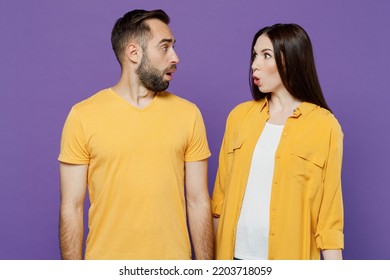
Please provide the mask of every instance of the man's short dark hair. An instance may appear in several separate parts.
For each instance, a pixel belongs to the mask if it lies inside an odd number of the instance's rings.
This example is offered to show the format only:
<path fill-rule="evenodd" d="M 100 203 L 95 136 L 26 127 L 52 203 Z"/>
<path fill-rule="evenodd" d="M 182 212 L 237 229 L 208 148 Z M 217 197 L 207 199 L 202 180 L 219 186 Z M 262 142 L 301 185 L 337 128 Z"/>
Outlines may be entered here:
<path fill-rule="evenodd" d="M 118 61 L 122 66 L 122 55 L 124 51 L 126 46 L 130 40 L 133 40 L 143 48 L 141 49 L 146 49 L 146 45 L 149 38 L 150 38 L 151 32 L 149 25 L 144 21 L 151 19 L 156 19 L 160 20 L 166 24 L 169 24 L 170 18 L 163 10 L 159 9 L 160 10 L 145 11 L 147 10 L 135 10 L 128 12 L 122 17 L 117 20 L 113 28 L 111 35 L 111 41 L 113 50 Z"/>

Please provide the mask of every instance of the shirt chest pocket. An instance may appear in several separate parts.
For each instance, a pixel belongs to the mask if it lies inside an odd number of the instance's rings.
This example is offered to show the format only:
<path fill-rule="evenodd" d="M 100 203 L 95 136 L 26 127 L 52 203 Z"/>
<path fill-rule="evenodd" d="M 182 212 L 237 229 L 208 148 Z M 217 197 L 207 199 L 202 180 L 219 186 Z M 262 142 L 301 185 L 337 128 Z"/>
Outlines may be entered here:
<path fill-rule="evenodd" d="M 241 151 L 243 146 L 244 140 L 240 139 L 235 139 L 228 147 L 227 154 L 229 170 L 231 172 L 237 171 L 237 164 L 239 164 L 242 151 Z"/>
<path fill-rule="evenodd" d="M 309 188 L 315 191 L 322 182 L 323 171 L 325 163 L 326 157 L 321 153 L 313 148 L 300 145 L 293 145 L 293 146 L 290 152 L 289 159 L 288 173 L 290 178 L 296 183 L 297 183 L 303 187 Z"/>

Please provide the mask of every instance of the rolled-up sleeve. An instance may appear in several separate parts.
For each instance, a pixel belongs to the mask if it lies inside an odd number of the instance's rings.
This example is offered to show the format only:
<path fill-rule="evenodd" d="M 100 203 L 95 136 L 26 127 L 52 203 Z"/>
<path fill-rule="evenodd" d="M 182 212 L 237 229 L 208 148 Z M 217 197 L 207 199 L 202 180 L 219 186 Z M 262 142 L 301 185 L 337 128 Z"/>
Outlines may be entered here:
<path fill-rule="evenodd" d="M 224 199 L 227 179 L 229 175 L 230 165 L 229 167 L 228 152 L 228 144 L 230 140 L 231 135 L 230 131 L 231 127 L 231 113 L 227 119 L 225 131 L 220 151 L 218 169 L 215 182 L 211 203 L 213 216 L 215 217 L 219 217 L 221 213 Z"/>
<path fill-rule="evenodd" d="M 344 223 L 343 204 L 341 182 L 342 159 L 343 151 L 343 133 L 338 123 L 331 131 L 329 153 L 324 172 L 323 182 L 324 186 L 323 196 L 318 218 L 317 230 L 315 236 L 317 247 L 322 250 L 333 249 L 344 249 L 344 238 L 343 229 Z"/>

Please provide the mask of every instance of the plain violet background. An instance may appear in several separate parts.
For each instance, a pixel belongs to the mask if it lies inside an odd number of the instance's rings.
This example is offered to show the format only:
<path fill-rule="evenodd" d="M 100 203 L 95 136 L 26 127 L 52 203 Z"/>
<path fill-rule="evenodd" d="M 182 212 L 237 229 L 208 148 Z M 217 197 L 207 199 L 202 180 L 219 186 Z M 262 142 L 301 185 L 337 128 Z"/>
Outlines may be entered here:
<path fill-rule="evenodd" d="M 323 1 L 301 0 L 280 0 L 266 1 L 256 0 L 224 1 L 220 0 L 162 1 L 124 1 L 70 0 L 66 1 L 44 0 L 26 1 L 14 0 L 0 2 L 0 211 L 0 259 L 59 259 L 58 225 L 59 207 L 59 173 L 57 159 L 63 123 L 72 105 L 115 83 L 119 77 L 120 69 L 110 45 L 110 33 L 115 21 L 126 12 L 135 8 L 148 9 L 163 8 L 170 16 L 172 29 L 177 40 L 176 48 L 180 61 L 169 91 L 196 103 L 202 111 L 207 130 L 212 156 L 209 162 L 209 189 L 213 189 L 219 151 L 228 112 L 239 103 L 251 99 L 248 83 L 249 58 L 251 41 L 255 32 L 264 26 L 276 23 L 297 23 L 304 27 L 312 39 L 318 72 L 326 99 L 342 126 L 345 134 L 343 173 L 343 187 L 345 214 L 345 259 L 390 259 L 390 198 L 389 177 L 390 163 L 389 90 L 390 57 L 389 52 L 390 2 L 386 0 L 331 0 Z"/>

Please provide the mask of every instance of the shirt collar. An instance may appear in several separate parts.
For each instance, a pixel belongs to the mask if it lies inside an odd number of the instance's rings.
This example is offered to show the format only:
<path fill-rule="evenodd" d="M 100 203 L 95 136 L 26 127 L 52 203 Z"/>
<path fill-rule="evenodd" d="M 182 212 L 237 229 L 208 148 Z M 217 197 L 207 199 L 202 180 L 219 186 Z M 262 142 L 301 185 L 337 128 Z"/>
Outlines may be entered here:
<path fill-rule="evenodd" d="M 302 102 L 294 111 L 294 116 L 299 117 L 301 114 L 304 118 L 309 114 L 319 105 L 316 105 L 312 103 L 306 102 Z"/>
<path fill-rule="evenodd" d="M 267 113 L 268 111 L 268 98 L 264 98 L 259 101 L 260 111 L 261 113 L 265 108 Z"/>
<path fill-rule="evenodd" d="M 294 114 L 292 114 L 296 117 L 298 117 L 302 115 L 302 117 L 305 117 L 318 106 L 314 104 L 307 102 L 303 102 L 294 110 Z M 263 98 L 263 99 L 258 102 L 260 102 L 259 107 L 260 105 L 260 111 L 261 113 L 264 109 L 268 113 L 269 108 L 268 110 L 269 103 L 268 98 Z"/>

